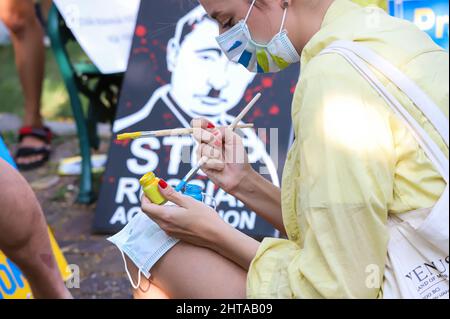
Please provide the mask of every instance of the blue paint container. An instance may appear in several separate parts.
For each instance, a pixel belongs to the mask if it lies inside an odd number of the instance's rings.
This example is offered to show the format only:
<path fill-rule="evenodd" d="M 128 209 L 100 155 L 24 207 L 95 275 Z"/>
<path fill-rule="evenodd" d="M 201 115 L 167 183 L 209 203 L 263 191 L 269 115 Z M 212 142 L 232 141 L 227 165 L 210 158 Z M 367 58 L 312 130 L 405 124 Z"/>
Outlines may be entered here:
<path fill-rule="evenodd" d="M 189 196 L 197 200 L 202 202 L 203 200 L 202 189 L 200 186 L 193 184 L 187 184 L 185 187 L 184 195 Z"/>

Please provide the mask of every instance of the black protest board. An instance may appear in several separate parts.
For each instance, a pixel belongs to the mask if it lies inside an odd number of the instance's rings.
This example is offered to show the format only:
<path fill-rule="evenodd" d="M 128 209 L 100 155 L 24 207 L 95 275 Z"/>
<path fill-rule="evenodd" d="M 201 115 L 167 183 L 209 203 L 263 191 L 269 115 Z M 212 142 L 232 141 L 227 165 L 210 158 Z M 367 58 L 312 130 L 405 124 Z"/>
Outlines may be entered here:
<path fill-rule="evenodd" d="M 138 17 L 128 66 L 113 130 L 114 134 L 145 130 L 155 130 L 189 126 L 192 118 L 205 117 L 216 125 L 229 125 L 250 100 L 260 91 L 263 97 L 244 119 L 245 123 L 254 123 L 257 130 L 245 129 L 241 132 L 251 163 L 258 172 L 279 187 L 282 171 L 292 135 L 290 112 L 293 92 L 298 79 L 298 66 L 292 66 L 280 73 L 256 75 L 249 72 L 243 67 L 228 60 L 220 50 L 215 38 L 218 34 L 218 25 L 208 17 L 203 8 L 193 2 L 174 1 L 142 1 Z M 94 232 L 111 234 L 119 231 L 140 209 L 141 188 L 139 184 L 139 178 L 150 170 L 173 186 L 197 163 L 194 140 L 191 136 L 179 137 L 169 136 L 160 138 L 153 137 L 127 141 L 112 141 L 104 174 L 94 223 Z M 203 187 L 208 202 L 215 198 L 218 213 L 224 220 L 245 233 L 257 238 L 276 235 L 275 229 L 235 198 L 217 187 L 201 172 L 192 181 Z"/>

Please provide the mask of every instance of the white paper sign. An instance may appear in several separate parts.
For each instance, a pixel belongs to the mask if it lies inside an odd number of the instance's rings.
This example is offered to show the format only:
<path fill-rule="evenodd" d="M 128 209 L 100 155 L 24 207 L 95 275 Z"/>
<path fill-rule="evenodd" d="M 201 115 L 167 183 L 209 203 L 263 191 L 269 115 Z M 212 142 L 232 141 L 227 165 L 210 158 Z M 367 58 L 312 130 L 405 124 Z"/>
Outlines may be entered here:
<path fill-rule="evenodd" d="M 54 0 L 55 4 L 80 45 L 92 61 L 99 69 L 102 73 L 107 74 L 119 72 L 123 72 L 126 70 L 136 21 L 140 3 L 141 0 Z"/>

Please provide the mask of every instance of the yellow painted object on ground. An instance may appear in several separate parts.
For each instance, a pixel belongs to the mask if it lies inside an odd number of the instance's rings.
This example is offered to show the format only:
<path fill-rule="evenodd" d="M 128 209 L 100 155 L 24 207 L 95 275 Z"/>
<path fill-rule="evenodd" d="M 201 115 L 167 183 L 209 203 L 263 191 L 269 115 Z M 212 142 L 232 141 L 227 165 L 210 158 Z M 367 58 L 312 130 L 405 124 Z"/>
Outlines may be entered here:
<path fill-rule="evenodd" d="M 58 167 L 58 175 L 63 176 L 73 176 L 81 174 L 81 164 L 82 160 L 81 156 L 71 157 L 65 158 L 60 160 Z M 107 158 L 106 154 L 92 154 L 91 157 L 92 169 L 92 173 L 97 174 L 103 173 L 105 169 Z"/>
<path fill-rule="evenodd" d="M 28 299 L 32 298 L 32 293 L 29 285 L 23 274 L 15 264 L 0 251 L 0 299 Z M 49 235 L 52 248 L 54 254 L 62 277 L 65 281 L 69 279 L 71 275 L 67 262 L 53 235 L 52 231 L 49 228 Z"/>

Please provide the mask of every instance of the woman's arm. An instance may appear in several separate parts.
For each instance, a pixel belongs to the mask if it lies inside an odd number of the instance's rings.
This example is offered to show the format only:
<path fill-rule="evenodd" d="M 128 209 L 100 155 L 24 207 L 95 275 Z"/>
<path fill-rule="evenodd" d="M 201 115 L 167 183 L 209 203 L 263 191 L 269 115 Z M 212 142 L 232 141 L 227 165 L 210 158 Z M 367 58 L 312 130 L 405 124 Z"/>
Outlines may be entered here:
<path fill-rule="evenodd" d="M 241 183 L 235 188 L 232 194 L 244 203 L 256 213 L 267 221 L 283 234 L 285 234 L 285 229 L 282 217 L 281 200 L 281 190 L 256 172 L 252 170 L 247 177 L 243 179 Z"/>
<path fill-rule="evenodd" d="M 255 256 L 261 243 L 248 236 L 227 224 L 223 222 L 220 227 L 216 227 L 208 239 L 208 248 L 229 259 L 234 262 L 248 272 L 251 263 Z"/>

